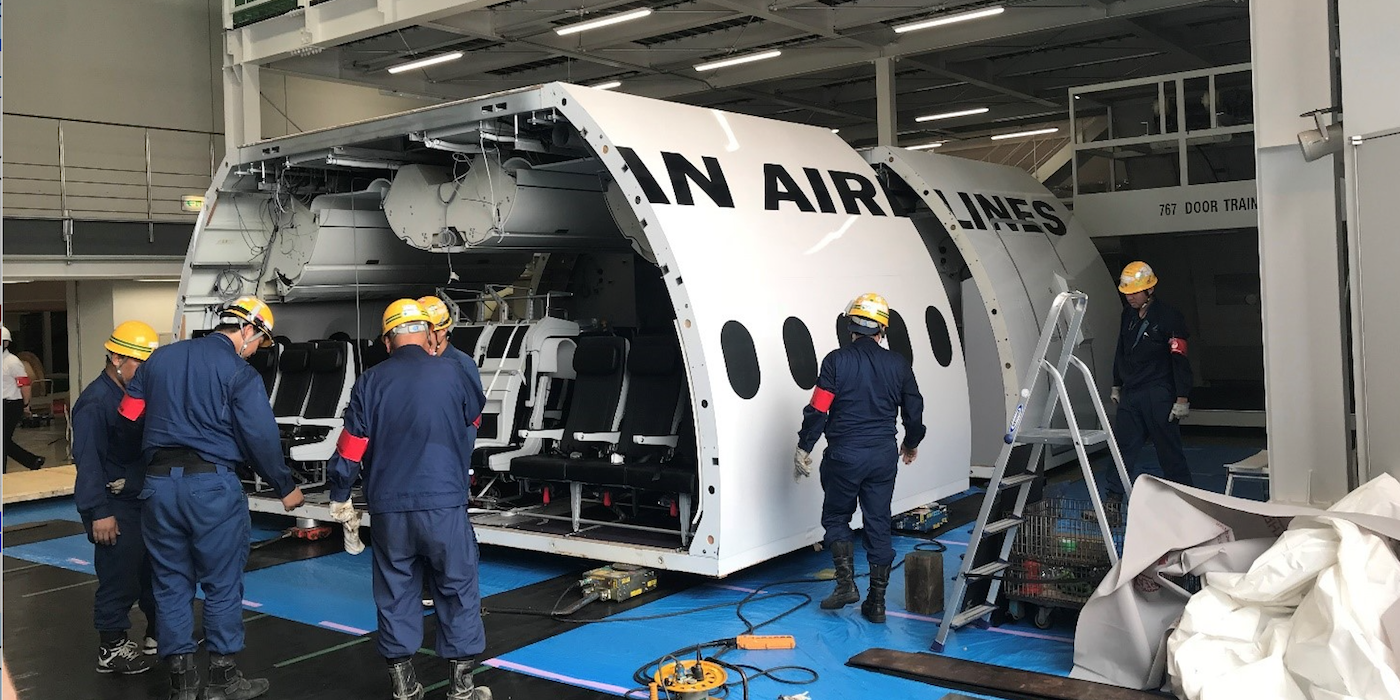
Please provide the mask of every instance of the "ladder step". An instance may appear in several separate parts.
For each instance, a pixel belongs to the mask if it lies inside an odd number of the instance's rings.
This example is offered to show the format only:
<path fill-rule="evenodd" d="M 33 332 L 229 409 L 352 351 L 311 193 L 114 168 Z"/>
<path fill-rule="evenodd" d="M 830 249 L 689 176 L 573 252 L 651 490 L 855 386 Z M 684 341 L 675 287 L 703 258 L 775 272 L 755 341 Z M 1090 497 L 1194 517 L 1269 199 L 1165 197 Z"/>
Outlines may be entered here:
<path fill-rule="evenodd" d="M 1073 437 L 1071 431 L 1066 428 L 1028 428 L 1018 431 L 1015 442 L 1024 444 L 1039 443 L 1068 445 L 1073 443 Z M 1107 441 L 1107 432 L 1103 430 L 1080 430 L 1081 442 L 1086 446 L 1096 445 Z"/>
<path fill-rule="evenodd" d="M 988 577 L 1002 572 L 1009 568 L 1010 564 L 1004 561 L 993 561 L 975 568 L 967 572 L 966 576 L 973 577 Z"/>
<path fill-rule="evenodd" d="M 997 610 L 997 606 L 988 604 L 983 604 L 968 609 L 960 613 L 953 618 L 951 625 L 954 629 L 960 628 L 985 616 Z"/>
<path fill-rule="evenodd" d="M 1035 480 L 1040 474 L 1033 472 L 1027 472 L 1003 479 L 999 488 L 1006 489 L 1012 488 Z"/>
<path fill-rule="evenodd" d="M 984 535 L 1001 533 L 1016 527 L 1022 524 L 1023 519 L 1019 517 L 1011 517 L 989 523 L 983 529 Z"/>

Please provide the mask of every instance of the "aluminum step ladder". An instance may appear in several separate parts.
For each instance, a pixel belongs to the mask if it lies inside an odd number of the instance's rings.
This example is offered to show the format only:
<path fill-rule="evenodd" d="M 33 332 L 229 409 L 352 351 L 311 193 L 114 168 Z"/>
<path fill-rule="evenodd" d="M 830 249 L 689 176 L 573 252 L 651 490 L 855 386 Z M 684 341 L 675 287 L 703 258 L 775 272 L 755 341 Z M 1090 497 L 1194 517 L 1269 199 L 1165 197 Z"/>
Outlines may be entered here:
<path fill-rule="evenodd" d="M 1089 297 L 1081 291 L 1060 292 L 1054 301 L 1020 391 L 1020 402 L 1014 414 L 992 472 L 973 532 L 954 584 L 952 600 L 942 620 L 932 651 L 941 652 L 951 631 L 975 623 L 987 624 L 997 605 L 1004 574 L 1012 567 L 1009 558 L 1033 484 L 1043 477 L 1042 456 L 1046 444 L 1073 445 L 1079 460 L 1111 563 L 1117 565 L 1118 553 L 1085 449 L 1106 442 L 1128 495 L 1131 485 L 1091 371 L 1073 352 L 1082 341 L 1082 325 Z M 1071 366 L 1082 376 L 1097 414 L 1100 429 L 1082 430 L 1074 412 L 1064 380 Z M 1022 428 L 1019 424 L 1040 382 L 1049 382 L 1044 410 L 1036 416 L 1038 424 Z M 1033 444 L 1025 473 L 1005 476 L 1014 447 Z M 985 563 L 977 564 L 986 537 L 1005 533 L 997 557 Z M 968 586 L 972 581 L 990 579 L 986 600 L 967 605 Z M 1017 490 L 1013 508 L 1007 516 L 992 520 L 995 503 L 1013 488 Z M 1055 363 L 1046 358 L 1057 335 L 1063 341 Z M 1062 409 L 1067 428 L 1053 428 L 1057 407 Z"/>

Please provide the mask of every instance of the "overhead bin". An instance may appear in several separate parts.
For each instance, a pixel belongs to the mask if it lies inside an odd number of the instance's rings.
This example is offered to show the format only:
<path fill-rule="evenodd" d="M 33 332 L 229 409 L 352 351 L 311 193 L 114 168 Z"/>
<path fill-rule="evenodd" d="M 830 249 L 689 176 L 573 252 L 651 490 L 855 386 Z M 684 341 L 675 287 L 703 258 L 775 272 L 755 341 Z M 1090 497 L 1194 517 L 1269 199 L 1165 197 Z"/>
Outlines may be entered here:
<path fill-rule="evenodd" d="M 1042 330 L 1041 326 L 1057 293 L 1071 289 L 1088 293 L 1090 301 L 1084 324 L 1084 339 L 1074 353 L 1092 369 L 1104 402 L 1108 400 L 1121 306 L 1110 272 L 1080 222 L 1041 184 L 1021 169 L 950 156 L 879 146 L 863 153 L 922 236 L 929 255 L 937 261 L 943 285 L 958 310 L 968 372 L 972 423 L 972 465 L 983 468 L 993 464 L 1002 446 L 1002 437 L 1018 403 L 1020 386 Z M 1087 393 L 1070 391 L 1081 426 L 1097 421 Z M 1043 390 L 1028 403 L 1024 424 L 1035 425 L 1045 399 Z"/>

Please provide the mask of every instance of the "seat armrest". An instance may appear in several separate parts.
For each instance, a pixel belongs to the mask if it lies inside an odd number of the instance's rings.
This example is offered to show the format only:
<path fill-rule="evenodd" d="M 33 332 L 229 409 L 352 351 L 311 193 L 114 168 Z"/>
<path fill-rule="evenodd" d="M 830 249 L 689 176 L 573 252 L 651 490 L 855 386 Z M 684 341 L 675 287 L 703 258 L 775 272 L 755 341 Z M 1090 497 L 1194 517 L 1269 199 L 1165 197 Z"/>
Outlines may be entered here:
<path fill-rule="evenodd" d="M 298 426 L 313 426 L 331 428 L 338 428 L 344 425 L 344 418 L 327 418 L 325 419 L 300 419 Z"/>
<path fill-rule="evenodd" d="M 654 436 L 634 435 L 633 440 L 634 444 L 648 446 L 663 446 L 675 449 L 678 443 L 678 436 L 674 435 L 662 436 Z"/>
<path fill-rule="evenodd" d="M 583 442 L 592 442 L 614 444 L 618 442 L 620 438 L 620 432 L 614 432 L 589 433 L 581 432 L 575 432 L 573 435 L 574 439 Z"/>
<path fill-rule="evenodd" d="M 542 439 L 562 440 L 564 432 L 564 429 L 536 430 L 522 429 L 517 433 L 521 438 L 528 439 L 536 438 Z"/>

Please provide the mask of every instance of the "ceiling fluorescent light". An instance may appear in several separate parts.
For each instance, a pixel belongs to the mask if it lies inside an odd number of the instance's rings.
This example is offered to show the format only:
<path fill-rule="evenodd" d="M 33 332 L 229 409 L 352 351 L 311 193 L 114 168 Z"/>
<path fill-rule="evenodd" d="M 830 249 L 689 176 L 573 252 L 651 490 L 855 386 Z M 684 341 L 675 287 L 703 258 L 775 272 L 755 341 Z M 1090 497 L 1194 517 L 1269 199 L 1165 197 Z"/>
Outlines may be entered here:
<path fill-rule="evenodd" d="M 718 69 L 773 58 L 780 56 L 782 52 L 778 49 L 769 51 L 695 65 L 694 69 L 698 71 L 705 71 Z"/>
<path fill-rule="evenodd" d="M 611 15 L 593 20 L 563 26 L 555 29 L 557 35 L 564 36 L 646 17 L 653 13 L 650 8 L 642 8 L 637 10 Z"/>
<path fill-rule="evenodd" d="M 610 81 L 597 84 L 591 86 L 592 88 L 602 90 L 610 90 L 621 86 L 623 82 L 614 80 L 616 81 Z"/>
<path fill-rule="evenodd" d="M 1027 131 L 995 135 L 991 136 L 991 140 L 1002 140 L 1006 139 L 1055 133 L 1059 130 L 1057 127 L 1051 127 L 1049 128 L 1039 129 Z"/>
<path fill-rule="evenodd" d="M 442 54 L 389 67 L 387 71 L 392 74 L 396 74 L 408 71 L 448 62 L 460 59 L 464 54 L 460 50 L 448 53 Z"/>
<path fill-rule="evenodd" d="M 906 147 L 906 150 L 926 150 L 936 148 L 942 146 L 944 142 L 933 142 L 923 144 L 910 146 Z"/>
<path fill-rule="evenodd" d="M 998 6 L 965 13 L 942 16 L 894 27 L 895 33 L 902 33 L 936 27 L 959 22 L 993 16 L 1004 12 L 1005 8 Z"/>
<path fill-rule="evenodd" d="M 920 123 L 925 122 L 987 113 L 990 109 L 984 106 L 979 108 L 975 108 L 944 113 L 916 117 L 915 121 Z"/>

